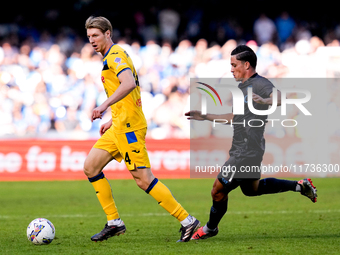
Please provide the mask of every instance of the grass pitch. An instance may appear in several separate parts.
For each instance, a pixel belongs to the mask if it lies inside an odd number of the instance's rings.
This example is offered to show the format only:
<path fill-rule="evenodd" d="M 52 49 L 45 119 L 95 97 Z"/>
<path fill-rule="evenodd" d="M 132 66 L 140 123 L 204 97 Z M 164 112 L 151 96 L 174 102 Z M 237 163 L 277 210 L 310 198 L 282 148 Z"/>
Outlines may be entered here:
<path fill-rule="evenodd" d="M 335 178 L 319 179 L 314 178 L 313 182 L 318 189 L 318 201 L 315 205 L 308 199 L 297 193 L 292 192 L 256 197 L 245 197 L 238 188 L 229 195 L 229 209 L 219 225 L 220 231 L 217 236 L 206 240 L 176 243 L 180 236 L 179 230 L 180 224 L 157 204 L 155 200 L 137 187 L 133 180 L 114 180 L 110 181 L 120 215 L 127 227 L 127 232 L 123 235 L 111 238 L 103 242 L 95 243 L 90 240 L 91 236 L 103 229 L 106 219 L 91 184 L 85 181 L 29 182 L 0 182 L 0 254 L 148 254 L 266 254 L 270 253 L 285 254 L 339 254 L 340 222 L 339 218 L 340 208 L 340 179 Z M 204 225 L 208 219 L 211 204 L 210 191 L 214 179 L 187 179 L 185 180 L 162 180 L 170 189 L 179 202 Z M 30 221 L 41 216 L 52 221 L 56 228 L 56 237 L 50 245 L 35 246 L 26 239 L 26 229 Z"/>

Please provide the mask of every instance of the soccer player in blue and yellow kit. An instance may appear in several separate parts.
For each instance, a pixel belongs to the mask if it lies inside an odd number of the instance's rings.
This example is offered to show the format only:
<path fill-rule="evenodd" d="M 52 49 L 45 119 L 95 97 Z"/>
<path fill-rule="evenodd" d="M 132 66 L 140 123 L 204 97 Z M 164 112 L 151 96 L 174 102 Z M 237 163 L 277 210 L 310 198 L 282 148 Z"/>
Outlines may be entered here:
<path fill-rule="evenodd" d="M 86 21 L 85 26 L 88 38 L 95 51 L 103 54 L 103 66 L 101 79 L 108 99 L 92 111 L 92 121 L 98 118 L 102 118 L 102 113 L 111 107 L 112 119 L 100 127 L 101 138 L 95 144 L 88 155 L 84 164 L 84 171 L 95 190 L 98 199 L 107 217 L 107 223 L 102 231 L 91 237 L 91 241 L 101 241 L 113 236 L 123 234 L 126 230 L 124 223 L 120 218 L 117 209 L 112 193 L 111 187 L 102 170 L 110 161 L 114 159 L 120 162 L 124 159 L 126 165 L 138 186 L 155 199 L 163 208 L 180 221 L 181 225 L 181 237 L 179 241 L 186 242 L 190 240 L 193 234 L 200 227 L 200 222 L 188 213 L 176 200 L 168 188 L 152 174 L 145 142 L 145 137 L 147 129 L 147 123 L 143 113 L 138 76 L 131 60 L 126 51 L 112 41 L 112 27 L 110 21 L 103 17 L 90 17 Z"/>

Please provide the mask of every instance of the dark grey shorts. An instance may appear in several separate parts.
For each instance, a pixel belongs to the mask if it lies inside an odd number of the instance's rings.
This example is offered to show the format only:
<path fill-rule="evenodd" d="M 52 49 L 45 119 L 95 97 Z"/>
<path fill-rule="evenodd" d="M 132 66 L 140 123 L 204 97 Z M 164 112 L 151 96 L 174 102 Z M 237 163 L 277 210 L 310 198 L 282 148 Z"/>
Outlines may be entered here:
<path fill-rule="evenodd" d="M 240 185 L 241 181 L 261 179 L 261 167 L 262 157 L 250 158 L 244 158 L 240 157 L 238 158 L 231 156 L 224 164 L 222 168 L 220 173 L 218 174 L 217 178 L 226 189 L 233 189 Z"/>

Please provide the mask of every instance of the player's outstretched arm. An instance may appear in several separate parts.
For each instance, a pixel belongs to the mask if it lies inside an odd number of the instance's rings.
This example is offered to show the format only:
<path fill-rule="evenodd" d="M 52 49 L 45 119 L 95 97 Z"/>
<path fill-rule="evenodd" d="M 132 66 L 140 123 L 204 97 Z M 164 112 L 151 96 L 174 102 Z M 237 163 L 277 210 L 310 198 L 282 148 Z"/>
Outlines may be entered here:
<path fill-rule="evenodd" d="M 214 121 L 218 123 L 231 123 L 231 119 L 232 120 L 234 115 L 232 113 L 224 114 L 218 114 L 220 115 L 214 114 L 209 114 L 203 115 L 202 116 L 201 111 L 190 111 L 184 114 L 189 118 L 186 119 L 191 120 L 197 120 L 201 121 L 203 120 Z"/>
<path fill-rule="evenodd" d="M 102 118 L 102 113 L 110 106 L 116 103 L 128 95 L 132 90 L 136 88 L 136 85 L 135 80 L 132 73 L 130 69 L 125 70 L 119 74 L 118 78 L 119 78 L 121 84 L 113 94 L 99 106 L 93 110 L 91 121 L 92 121 L 98 118 Z"/>

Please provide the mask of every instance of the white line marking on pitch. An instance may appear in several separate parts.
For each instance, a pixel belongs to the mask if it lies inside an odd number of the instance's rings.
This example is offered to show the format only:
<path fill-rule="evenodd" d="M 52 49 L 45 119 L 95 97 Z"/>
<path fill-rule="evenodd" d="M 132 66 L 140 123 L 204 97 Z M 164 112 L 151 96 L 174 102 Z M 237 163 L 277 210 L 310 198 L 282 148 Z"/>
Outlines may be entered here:
<path fill-rule="evenodd" d="M 340 213 L 340 209 L 329 209 L 327 210 L 303 210 L 289 211 L 285 210 L 275 211 L 228 211 L 227 214 L 241 215 L 246 214 L 288 214 L 317 213 L 315 214 L 324 213 Z M 99 217 L 103 214 L 94 214 L 90 215 L 84 214 L 52 214 L 50 215 L 44 215 L 41 217 L 50 218 L 82 218 L 95 217 Z M 119 214 L 123 217 L 153 217 L 157 216 L 161 217 L 170 215 L 167 213 L 151 213 L 129 214 L 131 213 L 123 214 Z M 0 220 L 3 219 L 10 219 L 21 218 L 24 216 L 22 215 L 15 215 L 17 216 L 9 215 L 0 215 Z M 192 213 L 192 215 L 206 215 L 210 213 L 208 213 Z"/>

